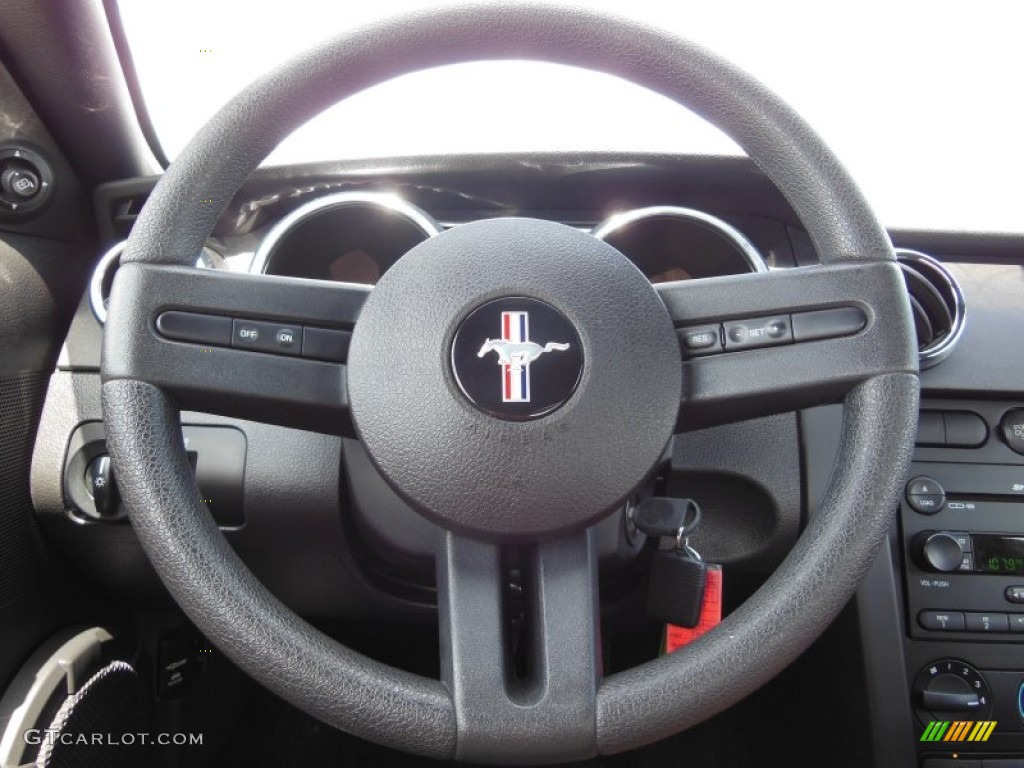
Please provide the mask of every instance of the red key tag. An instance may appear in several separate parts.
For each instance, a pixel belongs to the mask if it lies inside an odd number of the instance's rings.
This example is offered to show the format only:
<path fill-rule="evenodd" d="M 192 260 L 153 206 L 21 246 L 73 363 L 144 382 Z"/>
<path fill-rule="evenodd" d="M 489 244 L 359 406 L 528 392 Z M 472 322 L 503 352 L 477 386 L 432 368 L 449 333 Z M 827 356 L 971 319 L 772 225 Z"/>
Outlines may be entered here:
<path fill-rule="evenodd" d="M 664 653 L 671 653 L 693 641 L 720 623 L 722 616 L 722 566 L 715 564 L 707 564 L 705 589 L 698 624 L 692 628 L 685 628 L 666 623 L 666 629 L 664 637 Z"/>

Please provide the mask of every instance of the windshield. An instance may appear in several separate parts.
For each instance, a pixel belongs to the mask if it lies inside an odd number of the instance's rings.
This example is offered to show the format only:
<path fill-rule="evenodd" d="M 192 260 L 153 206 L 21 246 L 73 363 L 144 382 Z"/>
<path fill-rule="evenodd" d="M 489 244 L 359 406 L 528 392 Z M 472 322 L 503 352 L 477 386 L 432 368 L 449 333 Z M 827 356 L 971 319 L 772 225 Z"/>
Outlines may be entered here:
<path fill-rule="evenodd" d="M 586 6 L 631 16 L 700 42 L 754 74 L 796 108 L 818 130 L 852 172 L 885 224 L 892 227 L 1024 232 L 1019 184 L 1024 174 L 1024 155 L 1018 147 L 1024 128 L 1019 85 L 1024 4 L 999 1 L 969 3 L 893 2 L 832 6 L 795 1 L 667 3 L 662 0 L 594 0 Z M 486 62 L 416 73 L 378 86 L 332 108 L 289 137 L 266 161 L 268 165 L 336 159 L 511 151 L 650 151 L 689 154 L 743 154 L 732 142 L 698 118 L 659 95 L 605 75 L 535 62 Z M 120 0 L 119 6 L 147 106 L 164 152 L 172 159 L 225 101 L 262 72 L 327 36 L 387 15 L 440 4 L 421 0 L 375 0 L 365 3 L 295 0 L 267 6 L 223 0 Z"/>

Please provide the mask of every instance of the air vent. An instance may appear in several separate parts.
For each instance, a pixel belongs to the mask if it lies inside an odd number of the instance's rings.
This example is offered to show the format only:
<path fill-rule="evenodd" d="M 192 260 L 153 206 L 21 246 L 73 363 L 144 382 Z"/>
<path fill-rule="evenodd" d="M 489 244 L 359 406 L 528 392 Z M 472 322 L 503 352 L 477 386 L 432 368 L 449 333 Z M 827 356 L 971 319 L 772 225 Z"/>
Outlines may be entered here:
<path fill-rule="evenodd" d="M 126 241 L 121 241 L 112 246 L 101 258 L 94 269 L 90 282 L 89 293 L 90 304 L 94 315 L 101 324 L 105 324 L 107 313 L 107 306 L 115 274 L 120 265 L 120 257 L 125 247 Z M 208 269 L 225 268 L 223 256 L 207 246 L 197 258 L 196 267 L 202 269 Z"/>
<path fill-rule="evenodd" d="M 909 296 L 918 342 L 920 366 L 922 370 L 938 364 L 952 352 L 963 331 L 965 319 L 965 305 L 962 291 L 952 274 L 937 260 L 925 254 L 907 249 L 896 249 L 896 254 L 902 268 Z"/>
<path fill-rule="evenodd" d="M 90 284 L 89 300 L 94 315 L 101 324 L 105 324 L 107 313 L 107 305 L 115 273 L 119 265 L 119 258 L 125 247 L 125 241 L 121 241 L 109 249 L 102 257 L 94 269 Z"/>

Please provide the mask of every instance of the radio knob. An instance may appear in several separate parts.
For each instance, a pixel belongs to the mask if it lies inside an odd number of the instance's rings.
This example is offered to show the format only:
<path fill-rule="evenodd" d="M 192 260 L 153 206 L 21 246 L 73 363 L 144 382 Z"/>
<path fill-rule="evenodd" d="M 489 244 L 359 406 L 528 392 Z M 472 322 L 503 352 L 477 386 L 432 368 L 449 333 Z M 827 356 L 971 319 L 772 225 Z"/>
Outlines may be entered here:
<path fill-rule="evenodd" d="M 963 562 L 965 551 L 961 541 L 956 537 L 948 533 L 923 533 L 918 538 L 918 557 L 919 565 L 924 569 L 937 572 L 948 573 L 958 570 Z"/>

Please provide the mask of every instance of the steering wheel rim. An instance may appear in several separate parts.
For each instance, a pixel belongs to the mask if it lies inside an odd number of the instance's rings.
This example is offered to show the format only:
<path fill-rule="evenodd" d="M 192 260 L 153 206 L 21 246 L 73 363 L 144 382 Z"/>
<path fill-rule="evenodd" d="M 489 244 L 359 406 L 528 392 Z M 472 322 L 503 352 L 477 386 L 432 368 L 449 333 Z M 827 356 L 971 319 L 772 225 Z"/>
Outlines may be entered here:
<path fill-rule="evenodd" d="M 554 762 L 631 749 L 685 729 L 734 703 L 778 673 L 824 629 L 849 598 L 887 532 L 911 451 L 917 414 L 916 360 L 907 305 L 887 236 L 841 164 L 799 116 L 755 80 L 702 48 L 635 22 L 578 9 L 504 3 L 407 15 L 334 38 L 256 81 L 222 109 L 186 148 L 158 184 L 133 229 L 112 294 L 103 352 L 103 407 L 110 452 L 131 518 L 144 549 L 175 600 L 212 642 L 261 683 L 322 721 L 382 744 L 437 758 Z M 790 386 L 779 408 L 845 398 L 844 428 L 835 472 L 821 506 L 792 551 L 755 596 L 699 641 L 674 654 L 597 681 L 565 730 L 557 720 L 522 750 L 512 745 L 507 725 L 472 722 L 453 685 L 401 672 L 352 652 L 309 626 L 267 592 L 228 545 L 199 498 L 178 434 L 178 406 L 194 406 L 213 383 L 178 388 L 147 372 L 154 359 L 154 313 L 187 300 L 145 299 L 148 286 L 191 280 L 179 266 L 191 265 L 223 209 L 257 165 L 288 133 L 331 104 L 380 81 L 419 69 L 466 61 L 507 58 L 546 60 L 611 73 L 660 92 L 697 112 L 735 139 L 790 201 L 829 270 L 806 272 L 767 294 L 781 298 L 820 277 L 801 308 L 854 302 L 865 310 L 869 327 L 846 347 L 835 344 L 835 355 L 855 354 L 855 370 L 828 386 Z M 674 321 L 687 316 L 683 300 L 713 303 L 749 281 L 724 279 L 699 298 L 693 293 L 660 293 Z M 755 404 L 732 384 L 727 404 L 742 418 Z M 552 546 L 551 558 L 586 559 L 586 542 L 565 553 Z M 476 551 L 461 544 L 447 551 L 449 565 Z M 723 297 L 715 311 L 725 318 L 733 301 Z M 227 276 L 207 276 L 215 295 Z M 257 278 L 286 293 L 292 289 L 271 278 Z M 212 400 L 221 412 L 232 413 L 224 398 Z"/>

